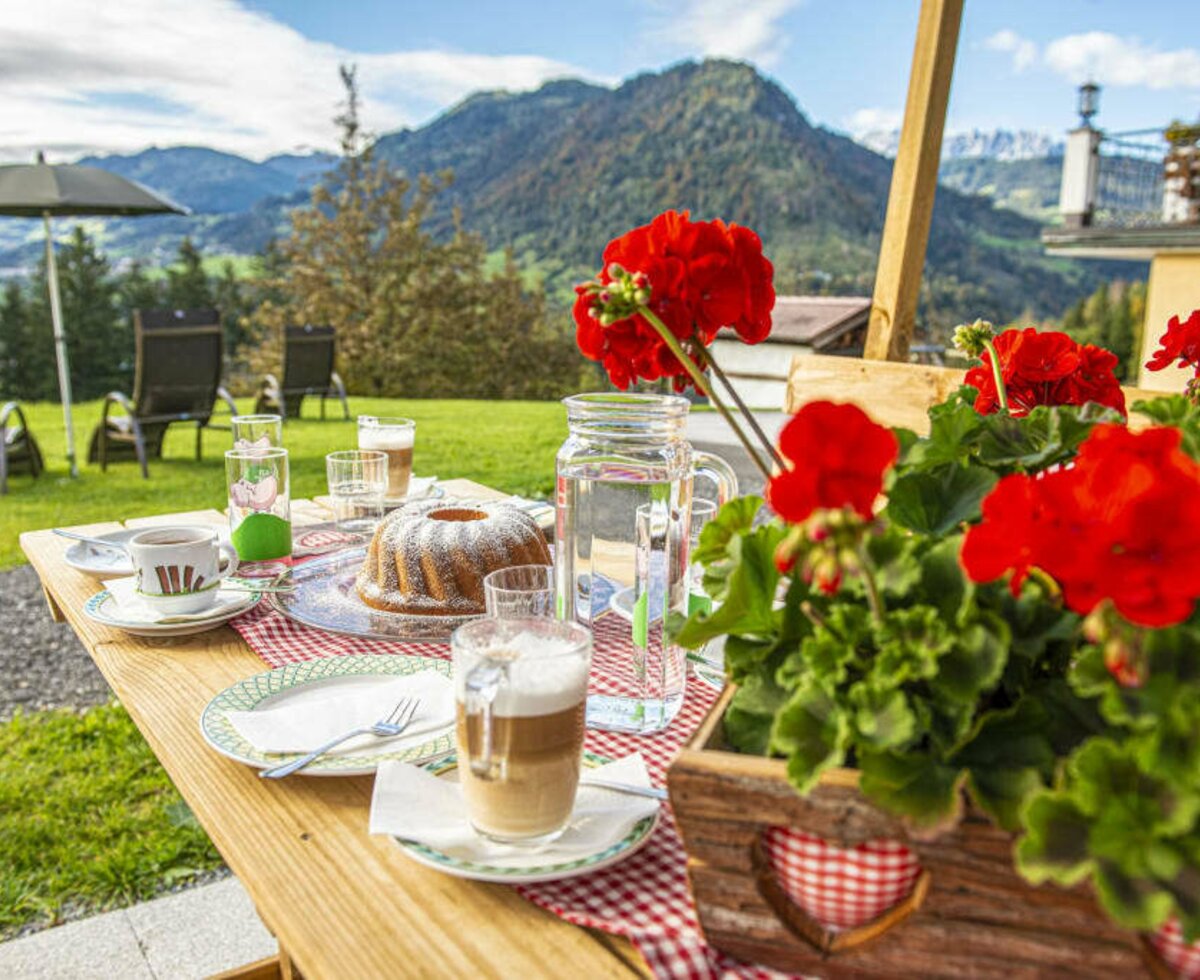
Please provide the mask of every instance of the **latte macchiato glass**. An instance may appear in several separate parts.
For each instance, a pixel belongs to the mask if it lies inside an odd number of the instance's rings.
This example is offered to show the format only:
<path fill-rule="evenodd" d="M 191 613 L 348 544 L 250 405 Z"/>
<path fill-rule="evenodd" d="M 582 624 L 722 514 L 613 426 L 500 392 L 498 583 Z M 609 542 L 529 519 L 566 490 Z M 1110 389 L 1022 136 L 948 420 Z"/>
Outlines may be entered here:
<path fill-rule="evenodd" d="M 556 839 L 567 827 L 574 803 L 582 761 L 588 676 L 592 650 L 591 632 L 584 626 L 548 618 L 506 619 L 486 618 L 460 627 L 452 636 L 459 772 L 472 825 L 483 838 L 512 844 L 542 844 Z"/>
<path fill-rule="evenodd" d="M 379 450 L 387 455 L 388 485 L 384 500 L 391 501 L 400 500 L 407 495 L 412 472 L 413 452 L 415 437 L 415 423 L 412 419 L 366 416 L 358 416 L 358 449 L 363 450 Z"/>

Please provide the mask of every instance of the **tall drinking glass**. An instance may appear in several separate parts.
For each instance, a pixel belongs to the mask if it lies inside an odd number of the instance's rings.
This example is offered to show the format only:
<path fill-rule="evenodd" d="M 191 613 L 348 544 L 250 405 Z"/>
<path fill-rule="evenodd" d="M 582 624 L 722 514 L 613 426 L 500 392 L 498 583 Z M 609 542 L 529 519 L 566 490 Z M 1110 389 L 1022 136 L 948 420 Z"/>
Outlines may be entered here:
<path fill-rule="evenodd" d="M 383 451 L 387 456 L 387 471 L 388 483 L 385 499 L 386 503 L 395 503 L 403 499 L 407 494 L 412 473 L 413 451 L 415 439 L 415 421 L 410 419 L 367 416 L 358 416 L 358 449 Z"/>
<path fill-rule="evenodd" d="M 347 450 L 327 454 L 326 459 L 328 487 L 333 506 L 337 529 L 357 533 L 368 533 L 373 531 L 383 517 L 383 500 L 387 485 L 387 458 L 384 452 L 372 450 Z"/>
<path fill-rule="evenodd" d="M 234 415 L 231 420 L 234 444 L 234 449 L 252 449 L 277 448 L 282 446 L 282 416 L 275 414 Z"/>
<path fill-rule="evenodd" d="M 456 729 L 460 776 L 472 825 L 482 837 L 506 843 L 538 845 L 557 839 L 567 827 L 573 806 L 582 763 L 588 677 L 593 641 L 588 628 L 551 618 L 504 619 L 483 618 L 456 629 L 451 639 L 456 706 Z"/>
<path fill-rule="evenodd" d="M 248 577 L 278 574 L 288 568 L 292 547 L 290 511 L 288 451 L 281 448 L 228 449 L 225 454 L 232 542 L 240 559 L 239 574 Z"/>
<path fill-rule="evenodd" d="M 716 503 L 709 500 L 693 499 L 689 517 L 689 585 L 688 612 L 689 616 L 698 611 L 709 612 L 712 608 L 712 601 L 703 587 L 703 567 L 692 558 L 699 547 L 700 536 L 704 526 L 715 517 L 718 508 Z"/>

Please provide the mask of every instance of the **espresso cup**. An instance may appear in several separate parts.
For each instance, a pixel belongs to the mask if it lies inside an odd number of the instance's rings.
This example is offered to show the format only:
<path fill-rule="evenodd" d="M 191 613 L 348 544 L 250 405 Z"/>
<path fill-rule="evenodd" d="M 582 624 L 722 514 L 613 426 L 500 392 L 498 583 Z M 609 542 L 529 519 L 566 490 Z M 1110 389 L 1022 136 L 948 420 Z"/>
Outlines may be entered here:
<path fill-rule="evenodd" d="M 134 567 L 138 596 L 164 615 L 183 615 L 201 612 L 215 603 L 220 582 L 238 568 L 238 558 L 232 546 L 219 541 L 214 529 L 200 527 L 163 527 L 144 530 L 131 538 L 126 546 Z"/>
<path fill-rule="evenodd" d="M 588 678 L 593 636 L 585 626 L 549 618 L 532 617 L 521 619 L 481 619 L 458 628 L 452 636 L 459 774 L 472 827 L 484 838 L 509 844 L 540 845 L 558 838 L 567 827 L 574 804 L 582 762 Z"/>

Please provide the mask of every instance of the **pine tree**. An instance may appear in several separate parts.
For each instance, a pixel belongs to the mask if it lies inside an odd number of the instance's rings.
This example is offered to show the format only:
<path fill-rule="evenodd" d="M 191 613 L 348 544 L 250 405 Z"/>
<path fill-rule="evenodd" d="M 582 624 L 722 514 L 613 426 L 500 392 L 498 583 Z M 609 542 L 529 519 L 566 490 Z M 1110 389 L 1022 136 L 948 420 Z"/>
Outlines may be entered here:
<path fill-rule="evenodd" d="M 53 341 L 48 323 L 37 322 L 30 298 L 18 282 L 9 280 L 0 301 L 0 401 L 15 399 L 31 400 L 52 397 L 56 387 L 56 379 Z"/>
<path fill-rule="evenodd" d="M 117 306 L 117 288 L 107 261 L 81 227 L 76 225 L 68 242 L 58 247 L 57 258 L 63 317 L 74 397 L 79 400 L 98 397 L 113 389 L 128 389 L 132 376 L 133 346 L 131 325 L 119 316 Z M 53 343 L 45 264 L 43 260 L 33 277 L 31 293 L 33 297 L 32 332 L 35 336 L 30 349 L 45 347 L 53 358 Z M 38 367 L 38 375 L 33 382 L 37 389 L 36 398 L 57 398 L 58 388 L 53 374 L 46 380 Z"/>
<path fill-rule="evenodd" d="M 145 265 L 139 260 L 134 260 L 118 280 L 118 307 L 120 315 L 132 323 L 133 311 L 160 308 L 165 304 L 162 280 L 151 279 L 146 273 Z"/>
<path fill-rule="evenodd" d="M 203 267 L 203 257 L 189 237 L 185 237 L 180 244 L 176 265 L 168 267 L 165 298 L 168 307 L 175 309 L 205 308 L 214 306 L 214 299 L 208 276 Z"/>
<path fill-rule="evenodd" d="M 249 318 L 252 311 L 252 299 L 237 276 L 232 261 L 228 259 L 223 263 L 220 276 L 215 279 L 212 288 L 214 303 L 220 314 L 224 332 L 225 356 L 232 360 L 249 338 Z"/>

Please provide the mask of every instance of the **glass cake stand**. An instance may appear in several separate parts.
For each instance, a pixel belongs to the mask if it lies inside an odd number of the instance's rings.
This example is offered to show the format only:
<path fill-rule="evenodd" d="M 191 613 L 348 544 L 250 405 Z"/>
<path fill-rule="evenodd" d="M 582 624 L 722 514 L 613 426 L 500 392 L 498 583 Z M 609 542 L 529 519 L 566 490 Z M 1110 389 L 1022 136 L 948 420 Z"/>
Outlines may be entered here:
<path fill-rule="evenodd" d="M 420 615 L 404 614 L 374 609 L 361 601 L 355 588 L 355 578 L 365 559 L 366 547 L 342 551 L 301 564 L 292 569 L 286 580 L 294 587 L 291 592 L 270 593 L 269 602 L 288 618 L 305 625 L 333 632 L 373 639 L 420 641 L 447 641 L 458 626 L 482 617 L 482 614 L 460 616 Z"/>

